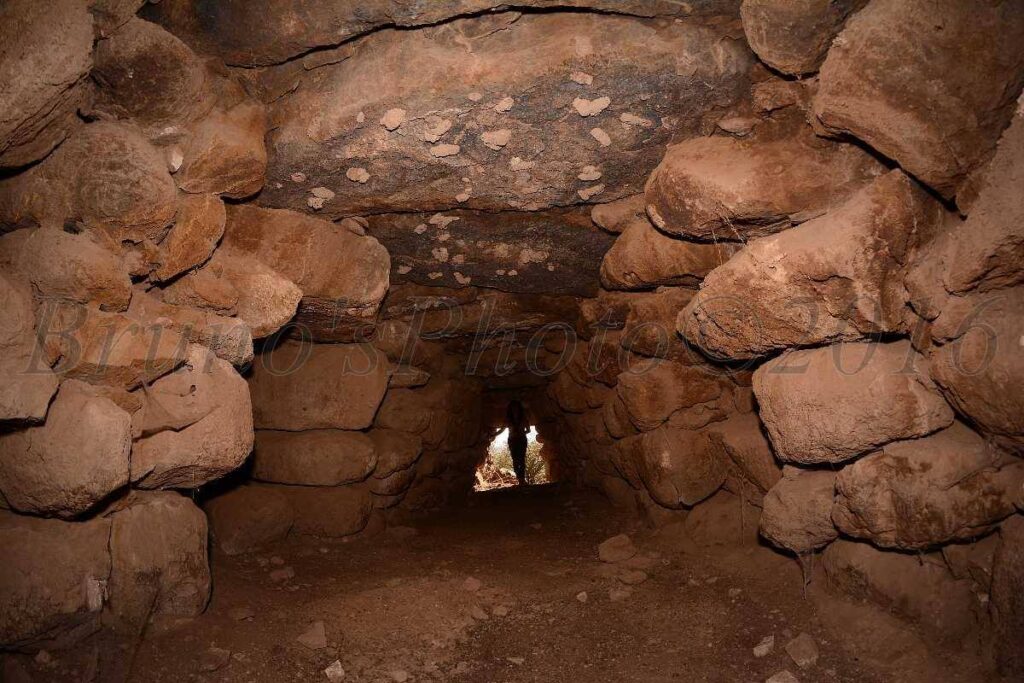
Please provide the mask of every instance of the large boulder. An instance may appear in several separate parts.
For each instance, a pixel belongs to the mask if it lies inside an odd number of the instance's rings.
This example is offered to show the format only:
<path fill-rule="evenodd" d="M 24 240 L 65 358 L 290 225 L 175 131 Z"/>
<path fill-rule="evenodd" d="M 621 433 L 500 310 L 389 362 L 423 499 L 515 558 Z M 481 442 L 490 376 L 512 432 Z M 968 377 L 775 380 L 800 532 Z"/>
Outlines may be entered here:
<path fill-rule="evenodd" d="M 111 528 L 109 544 L 111 556 L 111 571 L 108 585 L 109 607 L 108 618 L 115 627 L 138 635 L 152 617 L 197 617 L 205 608 L 210 598 L 211 582 L 207 551 L 207 520 L 202 511 L 188 498 L 173 492 L 132 493 L 110 516 Z"/>
<path fill-rule="evenodd" d="M 258 193 L 265 181 L 267 154 L 264 141 L 266 129 L 266 114 L 263 106 L 245 101 L 225 111 L 216 109 L 191 129 L 188 141 L 184 147 L 182 164 L 175 177 L 181 189 L 191 193 L 214 193 L 233 198 L 243 198 Z"/>
<path fill-rule="evenodd" d="M 1007 446 L 1019 452 L 1024 450 L 1024 393 L 1020 389 L 1024 380 L 1024 356 L 1021 352 L 1020 336 L 1024 318 L 1024 289 L 1017 288 L 953 300 L 933 326 L 933 336 L 942 344 L 932 351 L 930 358 L 932 377 L 957 410 L 977 425 L 982 431 L 995 437 Z"/>
<path fill-rule="evenodd" d="M 640 479 L 654 501 L 663 506 L 676 509 L 695 505 L 717 491 L 725 480 L 727 462 L 724 456 L 710 441 L 706 433 L 675 429 L 665 426 L 624 440 L 619 445 L 632 459 Z"/>
<path fill-rule="evenodd" d="M 685 365 L 658 358 L 641 360 L 619 375 L 616 393 L 623 403 L 631 421 L 640 431 L 649 431 L 664 423 L 676 412 L 718 399 L 723 391 L 723 380 L 708 367 Z"/>
<path fill-rule="evenodd" d="M 131 279 L 119 255 L 109 250 L 105 244 L 90 233 L 72 234 L 55 225 L 32 230 L 19 230 L 0 238 L 0 262 L 32 284 L 35 292 L 42 296 L 84 303 L 94 302 L 107 311 L 122 311 L 126 309 L 132 296 Z"/>
<path fill-rule="evenodd" d="M 32 295 L 29 287 L 0 270 L 0 296 L 5 303 L 0 310 L 0 424 L 40 422 L 45 417 L 50 401 L 58 386 L 58 382 L 37 342 Z"/>
<path fill-rule="evenodd" d="M 638 224 L 649 225 L 649 220 L 646 214 L 645 199 L 641 192 L 615 201 L 596 205 L 591 211 L 592 222 L 609 233 L 620 234 L 630 227 Z"/>
<path fill-rule="evenodd" d="M 833 40 L 842 27 L 850 13 L 864 6 L 868 0 L 744 0 L 741 7 L 741 15 L 747 40 L 759 58 L 774 69 L 786 74 L 798 76 L 816 71 L 824 60 Z"/>
<path fill-rule="evenodd" d="M 621 347 L 641 356 L 664 358 L 674 358 L 690 351 L 681 347 L 675 331 L 676 320 L 680 311 L 692 300 L 696 293 L 692 290 L 682 287 L 665 287 L 631 302 L 619 342 Z"/>
<path fill-rule="evenodd" d="M 0 490 L 13 510 L 34 514 L 71 518 L 87 511 L 128 483 L 132 431 L 130 415 L 93 386 L 70 379 L 63 383 L 48 413 L 45 424 L 17 431 L 0 434 Z"/>
<path fill-rule="evenodd" d="M 247 205 L 235 205 L 229 208 L 224 246 L 260 261 L 297 285 L 306 299 L 320 299 L 333 306 L 335 315 L 374 316 L 388 288 L 389 282 L 390 259 L 387 250 L 373 237 L 356 234 L 342 226 L 291 211 L 266 209 Z"/>
<path fill-rule="evenodd" d="M 176 190 L 164 159 L 134 128 L 116 122 L 96 122 L 82 127 L 43 162 L 12 178 L 0 182 L 0 226 L 25 227 L 43 224 L 61 227 L 79 222 L 86 228 L 99 230 L 115 244 L 160 241 L 175 217 L 177 206 Z"/>
<path fill-rule="evenodd" d="M 362 40 L 352 56 L 303 74 L 299 87 L 276 102 L 272 115 L 268 183 L 259 200 L 263 205 L 302 210 L 314 209 L 332 218 L 373 211 L 427 211 L 458 207 L 487 210 L 535 210 L 593 201 L 609 201 L 638 193 L 641 180 L 656 166 L 662 145 L 674 137 L 698 133 L 709 117 L 734 104 L 746 93 L 751 59 L 741 41 L 730 40 L 723 29 L 691 23 L 650 23 L 620 16 L 568 13 L 501 13 L 456 21 L 416 31 L 380 31 Z"/>
<path fill-rule="evenodd" d="M 132 119 L 150 133 L 163 133 L 164 129 L 184 126 L 208 111 L 211 105 L 211 93 L 209 79 L 203 60 L 179 39 L 156 24 L 133 17 L 112 35 L 98 43 L 93 77 L 98 84 L 97 107 L 115 117 Z"/>
<path fill-rule="evenodd" d="M 671 147 L 646 183 L 647 212 L 656 226 L 668 233 L 706 241 L 740 241 L 777 232 L 818 215 L 839 204 L 882 172 L 884 167 L 857 146 L 827 142 L 805 131 L 800 135 L 768 140 L 740 139 L 726 136 L 693 138 Z"/>
<path fill-rule="evenodd" d="M 712 271 L 727 261 L 737 249 L 733 244 L 702 244 L 671 237 L 655 229 L 648 223 L 637 222 L 627 227 L 605 255 L 601 265 L 601 283 L 607 289 L 650 289 L 660 285 L 671 285 L 696 286 Z"/>
<path fill-rule="evenodd" d="M 186 360 L 188 344 L 162 320 L 139 321 L 121 313 L 108 313 L 86 306 L 62 304 L 54 306 L 47 311 L 47 324 L 40 332 L 48 349 L 59 360 L 54 370 L 66 378 L 119 387 L 130 390 L 151 382 L 180 366 Z"/>
<path fill-rule="evenodd" d="M 750 413 L 733 415 L 729 419 L 710 425 L 706 431 L 713 442 L 727 454 L 744 478 L 751 482 L 762 492 L 766 492 L 778 482 L 782 475 L 782 470 L 773 453 L 769 442 L 763 430 L 761 422 L 755 413 Z"/>
<path fill-rule="evenodd" d="M 415 435 L 423 434 L 430 426 L 433 415 L 431 396 L 424 390 L 404 389 L 397 389 L 388 392 L 381 405 L 374 423 L 375 428 L 389 429 Z"/>
<path fill-rule="evenodd" d="M 997 2 L 979 6 L 954 0 L 877 0 L 850 18 L 821 68 L 818 91 L 813 104 L 814 114 L 829 131 L 856 136 L 947 197 L 953 197 L 969 172 L 989 157 L 1000 134 L 1010 120 L 1024 80 L 1024 16 L 1014 2 Z"/>
<path fill-rule="evenodd" d="M 929 248 L 925 250 L 912 268 L 908 286 L 914 295 L 914 308 L 931 319 L 941 309 L 948 294 L 963 295 L 972 292 L 983 292 L 1024 284 L 1024 199 L 1016 190 L 1024 180 L 1024 111 L 1019 111 L 1000 141 L 996 154 L 983 171 L 979 173 L 977 196 L 970 207 L 966 221 L 950 219 Z"/>
<path fill-rule="evenodd" d="M 87 107 L 91 97 L 87 76 L 92 66 L 93 22 L 85 4 L 77 0 L 56 0 L 47 4 L 29 0 L 11 0 L 0 5 L 0 42 L 4 47 L 0 59 L 0 158 L 0 167 L 6 168 L 23 166 L 42 158 L 63 141 L 81 123 L 77 110 Z"/>
<path fill-rule="evenodd" d="M 416 462 L 422 453 L 422 441 L 418 436 L 391 429 L 374 429 L 368 433 L 373 442 L 377 456 L 376 466 L 373 472 L 374 478 L 382 479 L 398 472 L 410 469 Z"/>
<path fill-rule="evenodd" d="M 272 335 L 291 321 L 295 315 L 302 297 L 302 291 L 297 285 L 257 259 L 229 248 L 216 249 L 213 257 L 200 272 L 209 271 L 205 278 L 221 280 L 220 290 L 234 293 L 233 308 L 239 318 L 249 325 L 253 338 L 258 339 Z"/>
<path fill-rule="evenodd" d="M 174 225 L 160 245 L 158 256 L 158 265 L 152 274 L 152 278 L 157 281 L 166 281 L 208 261 L 224 234 L 226 219 L 226 212 L 223 201 L 214 195 L 183 196 L 179 206 Z"/>
<path fill-rule="evenodd" d="M 69 642 L 98 630 L 108 579 L 112 571 L 109 545 L 111 524 L 108 519 L 99 518 L 79 523 L 41 519 L 0 511 L 0 546 L 4 548 L 5 560 L 0 565 L 0 602 L 4 607 L 0 612 L 0 642 L 7 648 L 17 648 L 48 641 Z"/>
<path fill-rule="evenodd" d="M 919 550 L 955 541 L 963 541 L 982 536 L 1015 511 L 1014 501 L 1024 486 L 1024 462 L 999 468 L 1004 457 L 968 427 L 956 423 L 948 429 L 922 439 L 892 443 L 846 467 L 839 474 L 836 482 L 837 498 L 832 517 L 843 534 L 868 540 L 878 546 L 908 550 Z"/>
<path fill-rule="evenodd" d="M 335 429 L 362 430 L 371 425 L 387 389 L 387 363 L 385 357 L 369 344 L 315 345 L 287 342 L 256 359 L 250 384 L 256 428 L 295 431 L 314 429 Z"/>
<path fill-rule="evenodd" d="M 689 513 L 684 521 L 685 540 L 701 548 L 723 546 L 758 545 L 758 527 L 761 510 L 743 497 L 721 490 L 710 498 L 698 505 Z"/>
<path fill-rule="evenodd" d="M 906 304 L 909 297 L 902 279 L 918 248 L 934 234 L 942 206 L 899 170 L 882 176 L 829 213 L 790 230 L 754 241 L 707 277 L 699 293 L 679 316 L 678 327 L 688 340 L 713 357 L 723 359 L 748 359 L 787 348 L 858 339 L 881 333 L 905 332 L 914 320 Z"/>
<path fill-rule="evenodd" d="M 148 6 L 147 14 L 207 53 L 218 55 L 231 65 L 248 66 L 280 64 L 315 49 L 338 45 L 374 30 L 392 26 L 411 27 L 439 24 L 456 17 L 507 9 L 508 0 L 435 0 L 413 3 L 403 0 L 365 0 L 354 5 L 327 0 L 306 0 L 299 6 L 292 0 L 259 0 L 258 3 L 219 3 L 214 12 L 201 0 L 165 0 Z M 647 17 L 678 17 L 735 14 L 736 0 L 702 0 L 680 4 L 677 0 L 516 0 L 515 7 L 545 9 L 560 7 L 591 9 Z M 101 0 L 104 5 L 115 0 Z"/>
<path fill-rule="evenodd" d="M 840 535 L 831 519 L 834 497 L 836 475 L 832 471 L 800 470 L 788 467 L 786 473 L 765 495 L 760 523 L 760 533 L 775 545 L 801 555 L 809 553 L 822 547 L 835 540 Z"/>
<path fill-rule="evenodd" d="M 207 347 L 219 357 L 237 366 L 245 365 L 253 359 L 253 342 L 251 325 L 239 318 L 220 315 L 209 310 L 165 303 L 149 294 L 136 292 L 133 296 L 127 315 L 141 324 L 153 320 L 160 320 L 171 331 L 180 335 L 192 343 Z"/>
<path fill-rule="evenodd" d="M 302 535 L 331 538 L 340 538 L 353 535 L 363 530 L 366 526 L 373 508 L 372 494 L 364 483 L 339 487 L 274 486 L 273 488 L 283 494 L 294 512 L 294 521 L 293 532 Z"/>
<path fill-rule="evenodd" d="M 364 433 L 325 429 L 300 432 L 292 432 L 261 430 L 256 433 L 254 463 L 252 476 L 258 480 L 275 483 L 318 486 L 338 486 L 365 480 L 374 470 L 378 461 L 374 442 Z"/>
<path fill-rule="evenodd" d="M 290 531 L 294 521 L 294 514 L 288 500 L 275 486 L 243 485 L 216 497 L 206 503 L 205 507 L 213 540 L 217 548 L 228 555 L 236 555 L 256 550 L 284 539 Z"/>
<path fill-rule="evenodd" d="M 948 426 L 953 422 L 953 413 L 929 377 L 921 371 L 923 359 L 906 340 L 892 343 L 846 343 L 824 348 L 794 351 L 768 361 L 754 373 L 753 386 L 760 408 L 760 414 L 779 460 L 802 464 L 835 463 L 846 461 L 893 441 L 923 436 Z"/>
<path fill-rule="evenodd" d="M 831 588 L 859 600 L 868 600 L 905 619 L 913 621 L 937 638 L 958 643 L 978 628 L 975 612 L 978 603 L 969 580 L 957 580 L 952 577 L 940 554 L 908 554 L 878 550 L 869 544 L 839 539 L 827 547 L 823 554 L 823 565 Z"/>
<path fill-rule="evenodd" d="M 1011 677 L 1024 676 L 1024 653 L 1019 646 L 1024 638 L 1024 516 L 1016 515 L 1001 526 L 999 534 L 1000 538 L 992 569 L 992 583 L 990 608 L 995 632 L 996 658 L 1002 674 Z"/>
<path fill-rule="evenodd" d="M 146 390 L 144 406 L 134 419 L 137 440 L 132 449 L 131 480 L 138 488 L 195 488 L 229 473 L 243 463 L 252 450 L 253 438 L 252 408 L 248 385 L 231 364 L 217 357 L 205 347 L 190 344 L 186 365 L 156 381 Z"/>

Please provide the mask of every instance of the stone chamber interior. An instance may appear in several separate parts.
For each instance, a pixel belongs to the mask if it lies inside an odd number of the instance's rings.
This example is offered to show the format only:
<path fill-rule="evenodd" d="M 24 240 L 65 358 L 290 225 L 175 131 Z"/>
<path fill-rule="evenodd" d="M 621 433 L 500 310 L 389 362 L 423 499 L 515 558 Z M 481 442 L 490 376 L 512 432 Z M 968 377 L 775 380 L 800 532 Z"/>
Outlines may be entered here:
<path fill-rule="evenodd" d="M 1024 681 L 1024 198 L 1024 3 L 1013 0 L 0 0 L 0 679 L 7 681 L 753 681 Z M 521 401 L 553 482 L 473 492 L 511 401 Z"/>

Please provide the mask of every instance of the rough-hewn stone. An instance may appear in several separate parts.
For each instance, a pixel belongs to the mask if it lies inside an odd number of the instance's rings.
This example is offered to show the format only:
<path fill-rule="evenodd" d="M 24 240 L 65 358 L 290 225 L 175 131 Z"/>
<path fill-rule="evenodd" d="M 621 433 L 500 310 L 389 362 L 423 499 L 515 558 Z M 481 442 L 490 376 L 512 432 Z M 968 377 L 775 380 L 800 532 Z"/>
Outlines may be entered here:
<path fill-rule="evenodd" d="M 147 389 L 144 407 L 135 417 L 136 440 L 132 451 L 131 478 L 135 486 L 142 488 L 194 488 L 225 475 L 243 463 L 251 451 L 253 443 L 252 407 L 247 383 L 228 362 L 218 358 L 205 347 L 190 344 L 186 365 L 157 381 Z"/>
<path fill-rule="evenodd" d="M 90 385 L 70 379 L 63 383 L 49 410 L 45 424 L 0 435 L 0 489 L 10 506 L 19 512 L 72 518 L 91 509 L 113 492 L 127 484 L 131 446 L 131 416 Z"/>
<path fill-rule="evenodd" d="M 159 264 L 153 273 L 153 279 L 160 281 L 168 280 L 206 262 L 210 257 L 223 236 L 226 219 L 226 213 L 223 202 L 214 195 L 183 196 L 177 212 L 174 225 L 161 244 L 158 257 Z"/>
<path fill-rule="evenodd" d="M 832 589 L 842 592 L 856 599 L 867 599 L 904 618 L 916 622 L 934 636 L 956 642 L 978 627 L 975 618 L 976 599 L 967 580 L 954 580 L 939 554 L 907 554 L 877 550 L 868 543 L 852 542 L 840 539 L 827 547 L 823 554 L 823 565 Z"/>
<path fill-rule="evenodd" d="M 227 555 L 236 555 L 256 550 L 285 538 L 292 527 L 294 514 L 285 496 L 271 486 L 244 485 L 214 498 L 204 505 L 208 516 L 211 534 L 217 547 Z"/>
<path fill-rule="evenodd" d="M 1021 352 L 1020 334 L 1024 320 L 1024 292 L 1020 287 L 951 301 L 933 326 L 933 336 L 943 344 L 931 352 L 930 359 L 931 375 L 958 412 L 968 417 L 984 432 L 995 437 L 1015 451 L 1024 451 L 1024 396 L 1020 390 L 1024 377 L 1024 356 Z"/>
<path fill-rule="evenodd" d="M 660 232 L 647 223 L 637 222 L 627 227 L 604 256 L 601 266 L 601 283 L 607 289 L 650 289 L 660 285 L 671 285 L 696 286 L 713 270 L 725 263 L 737 250 L 736 246 L 729 244 L 701 244 L 670 237 Z"/>
<path fill-rule="evenodd" d="M 173 492 L 132 493 L 110 516 L 111 524 L 110 542 L 111 570 L 107 588 L 109 597 L 109 619 L 115 627 L 137 634 L 152 617 L 197 617 L 205 608 L 210 596 L 211 580 L 207 556 L 207 519 L 201 510 L 188 498 Z"/>
<path fill-rule="evenodd" d="M 370 426 L 387 389 L 387 362 L 372 346 L 366 344 L 326 345 L 307 345 L 287 341 L 273 351 L 263 355 L 255 362 L 250 383 L 256 428 L 295 431 L 313 429 L 339 429 L 360 430 Z"/>
<path fill-rule="evenodd" d="M 774 69 L 790 75 L 801 75 L 816 71 L 825 58 L 833 39 L 840 30 L 849 14 L 866 4 L 867 0 L 744 0 L 740 11 L 747 40 L 759 58 Z"/>
<path fill-rule="evenodd" d="M 989 157 L 999 136 L 1013 114 L 1016 99 L 1024 82 L 1024 15 L 1014 3 L 1002 2 L 977 6 L 953 0 L 884 0 L 873 3 L 850 18 L 821 69 L 819 87 L 813 106 L 815 115 L 827 129 L 859 138 L 944 195 L 952 198 L 968 173 Z"/>
<path fill-rule="evenodd" d="M 1024 654 L 1018 646 L 1024 636 L 1024 517 L 1017 515 L 1004 523 L 1000 529 L 1000 542 L 996 552 L 992 571 L 991 610 L 995 631 L 996 658 L 1002 674 L 1013 677 L 1024 674 Z"/>
<path fill-rule="evenodd" d="M 264 142 L 266 127 L 266 113 L 262 106 L 252 103 L 242 103 L 226 111 L 216 109 L 191 129 L 188 141 L 184 147 L 182 164 L 175 177 L 181 189 L 191 193 L 212 193 L 234 198 L 248 197 L 258 192 L 264 185 L 267 162 L 267 153 Z"/>
<path fill-rule="evenodd" d="M 863 458 L 841 470 L 836 483 L 837 497 L 832 516 L 839 529 L 850 536 L 866 539 L 881 547 L 920 550 L 946 543 L 972 539 L 992 530 L 999 521 L 1015 512 L 1014 501 L 1024 483 L 1024 462 L 1000 468 L 1002 456 L 968 427 L 956 423 L 948 429 L 921 439 L 888 444 L 879 452 Z"/>
<path fill-rule="evenodd" d="M 299 432 L 259 430 L 256 435 L 253 477 L 262 481 L 285 484 L 320 486 L 336 486 L 363 481 L 373 472 L 378 460 L 374 442 L 364 433 L 338 430 L 314 430 Z"/>
<path fill-rule="evenodd" d="M 624 17 L 565 13 L 521 15 L 508 13 L 457 21 L 413 32 L 384 30 L 365 39 L 350 58 L 306 73 L 297 89 L 274 104 L 268 182 L 260 200 L 263 205 L 304 210 L 311 207 L 332 218 L 364 212 L 437 210 L 458 207 L 488 210 L 536 210 L 593 201 L 607 201 L 638 193 L 643 178 L 657 163 L 661 145 L 672 137 L 698 132 L 706 115 L 734 104 L 746 89 L 750 56 L 740 42 L 729 40 L 719 29 L 688 23 L 655 24 Z M 609 105 L 594 116 L 583 116 L 572 106 L 575 100 L 599 101 L 607 97 Z M 407 117 L 394 131 L 379 123 L 381 115 L 393 108 L 405 109 Z M 496 151 L 483 134 L 509 130 L 509 142 Z M 594 76 L 592 85 L 580 85 L 569 77 L 579 70 Z M 603 172 L 598 182 L 578 179 L 588 166 Z M 367 183 L 353 182 L 347 173 L 360 168 L 369 174 Z M 475 59 L 465 59 L 467 46 Z"/>
<path fill-rule="evenodd" d="M 598 266 L 602 257 L 612 244 L 612 237 L 593 226 L 584 208 L 535 212 L 508 212 L 494 213 L 460 210 L 431 214 L 386 214 L 369 218 L 369 232 L 383 243 L 391 255 L 392 277 L 396 282 L 412 282 L 432 286 L 464 287 L 469 286 L 494 287 L 503 291 L 588 296 L 596 294 L 599 284 Z"/>
<path fill-rule="evenodd" d="M 150 5 L 149 15 L 203 51 L 218 55 L 230 64 L 248 66 L 277 64 L 306 53 L 313 49 L 337 45 L 357 36 L 387 26 L 415 27 L 436 24 L 461 15 L 473 15 L 506 8 L 510 4 L 504 0 L 433 0 L 428 3 L 409 4 L 406 0 L 371 0 L 354 5 L 324 0 L 307 0 L 298 6 L 291 0 L 259 0 L 258 6 L 248 2 L 220 2 L 213 10 L 199 0 L 164 0 Z M 645 17 L 671 17 L 704 16 L 722 14 L 736 16 L 739 3 L 735 0 L 702 0 L 681 4 L 673 0 L 516 0 L 515 6 L 543 9 L 560 7 L 602 10 Z"/>
<path fill-rule="evenodd" d="M 122 311 L 128 306 L 131 295 L 131 280 L 119 256 L 110 251 L 96 236 L 88 233 L 73 234 L 52 226 L 33 230 L 19 230 L 0 238 L 0 263 L 8 266 L 33 285 L 34 290 L 43 296 L 85 303 L 96 302 L 103 310 Z"/>
<path fill-rule="evenodd" d="M 923 372 L 923 359 L 906 340 L 892 343 L 846 343 L 824 348 L 791 352 L 765 363 L 754 373 L 754 390 L 760 406 L 760 416 L 769 434 L 777 456 L 783 461 L 804 464 L 843 462 L 893 441 L 923 436 L 950 425 L 954 414 L 929 378 Z"/>
<path fill-rule="evenodd" d="M 233 249 L 222 247 L 216 251 L 213 257 L 203 270 L 210 269 L 210 274 L 224 281 L 224 287 L 237 295 L 233 305 L 238 318 L 245 321 L 250 327 L 253 338 L 264 338 L 276 332 L 295 317 L 303 292 L 297 285 L 257 259 Z"/>
<path fill-rule="evenodd" d="M 385 478 L 401 470 L 407 470 L 415 463 L 422 453 L 422 440 L 417 436 L 391 429 L 375 429 L 369 432 L 369 437 L 373 441 L 377 456 L 377 463 L 372 475 L 376 478 Z"/>
<path fill-rule="evenodd" d="M 745 478 L 752 483 L 762 492 L 766 492 L 778 482 L 781 476 L 781 469 L 773 454 L 770 443 L 763 430 L 760 420 L 755 413 L 734 415 L 726 420 L 712 424 L 706 430 L 710 439 L 726 453 Z"/>
<path fill-rule="evenodd" d="M 0 60 L 0 141 L 0 167 L 23 166 L 42 158 L 63 141 L 81 122 L 77 115 L 79 109 L 88 106 L 91 95 L 86 77 L 92 66 L 93 36 L 92 19 L 84 3 L 74 0 L 56 0 L 47 4 L 28 0 L 11 0 L 0 7 L 0 42 L 4 47 Z"/>
<path fill-rule="evenodd" d="M 161 155 L 132 127 L 115 122 L 98 122 L 83 126 L 43 162 L 12 178 L 0 182 L 0 226 L 27 227 L 43 224 L 62 227 L 67 224 L 81 223 L 84 227 L 101 231 L 116 244 L 127 242 L 159 241 L 174 218 L 177 208 L 176 189 Z"/>
<path fill-rule="evenodd" d="M 619 375 L 619 381 L 616 387 L 617 394 L 624 404 L 632 423 L 643 432 L 658 427 L 678 411 L 719 398 L 722 392 L 722 381 L 706 367 L 685 365 L 660 359 L 646 359 L 633 365 L 631 369 Z"/>
<path fill-rule="evenodd" d="M 665 426 L 637 436 L 628 438 L 620 442 L 619 447 L 625 450 L 633 461 L 640 479 L 654 500 L 665 507 L 676 508 L 694 505 L 708 497 L 720 488 L 725 479 L 726 461 L 723 454 L 713 446 L 705 433 L 677 429 Z"/>
<path fill-rule="evenodd" d="M 372 495 L 364 483 L 339 487 L 274 486 L 273 488 L 283 494 L 294 511 L 293 533 L 331 538 L 338 538 L 352 535 L 366 528 L 373 506 Z"/>
<path fill-rule="evenodd" d="M 135 292 L 127 316 L 142 322 L 160 319 L 168 328 L 193 343 L 207 347 L 219 357 L 237 366 L 246 364 L 253 359 L 253 346 L 252 333 L 249 324 L 238 318 L 219 315 L 211 311 L 189 306 L 178 306 L 165 303 L 151 295 Z"/>
<path fill-rule="evenodd" d="M 680 315 L 678 327 L 688 340 L 710 355 L 722 359 L 748 359 L 787 348 L 858 339 L 870 335 L 907 331 L 915 318 L 906 306 L 909 296 L 902 282 L 907 266 L 917 254 L 917 248 L 933 236 L 942 207 L 905 174 L 895 170 L 879 178 L 829 213 L 792 229 L 754 241 L 706 278 L 700 292 Z"/>
<path fill-rule="evenodd" d="M 931 245 L 921 255 L 911 270 L 908 287 L 914 295 L 914 308 L 930 319 L 936 316 L 948 295 L 964 295 L 971 292 L 984 292 L 1024 284 L 1024 198 L 1016 190 L 1024 180 L 1024 112 L 1019 112 L 1001 139 L 995 156 L 979 175 L 977 197 L 971 204 L 966 220 L 950 219 Z"/>
<path fill-rule="evenodd" d="M 185 361 L 187 354 L 187 342 L 162 321 L 137 321 L 125 314 L 108 313 L 89 307 L 77 305 L 56 305 L 45 309 L 46 323 L 40 333 L 44 338 L 45 343 L 59 360 L 54 367 L 55 371 L 64 377 L 130 389 L 149 383 L 173 370 Z"/>
<path fill-rule="evenodd" d="M 99 41 L 96 51 L 96 62 L 93 75 L 98 84 L 97 106 L 115 116 L 133 120 L 149 131 L 157 133 L 168 127 L 184 126 L 204 113 L 211 107 L 209 77 L 201 59 L 179 39 L 156 24 L 133 17 L 110 37 Z"/>
<path fill-rule="evenodd" d="M 105 586 L 111 571 L 109 543 L 111 525 L 108 519 L 96 519 L 81 523 L 41 519 L 0 511 L 0 546 L 4 547 L 5 559 L 0 565 L 0 603 L 5 607 L 0 612 L 0 641 L 7 647 L 20 647 L 43 641 L 69 641 L 98 630 L 100 613 L 104 603 Z"/>
<path fill-rule="evenodd" d="M 236 205 L 229 208 L 224 246 L 261 262 L 297 285 L 306 299 L 322 299 L 332 304 L 336 315 L 373 317 L 389 286 L 388 275 L 391 260 L 387 251 L 374 237 L 357 235 L 341 226 L 291 211 L 264 209 L 247 205 Z"/>
<path fill-rule="evenodd" d="M 882 171 L 882 165 L 854 145 L 828 143 L 806 132 L 798 136 L 767 141 L 726 137 L 694 138 L 670 147 L 664 159 L 651 175 L 646 186 L 647 212 L 656 226 L 666 232 L 706 241 L 739 241 L 776 232 L 816 216 L 841 203 Z"/>
<path fill-rule="evenodd" d="M 806 554 L 822 547 L 836 539 L 839 533 L 831 519 L 833 505 L 836 475 L 833 471 L 798 470 L 789 467 L 784 475 L 765 495 L 760 523 L 760 534 L 776 545 L 798 554 Z"/>
<path fill-rule="evenodd" d="M 46 355 L 37 343 L 32 297 L 29 287 L 6 273 L 0 271 L 0 296 L 5 304 L 0 309 L 0 424 L 41 422 L 46 414 L 51 397 L 57 390 L 58 382 L 50 368 Z"/>

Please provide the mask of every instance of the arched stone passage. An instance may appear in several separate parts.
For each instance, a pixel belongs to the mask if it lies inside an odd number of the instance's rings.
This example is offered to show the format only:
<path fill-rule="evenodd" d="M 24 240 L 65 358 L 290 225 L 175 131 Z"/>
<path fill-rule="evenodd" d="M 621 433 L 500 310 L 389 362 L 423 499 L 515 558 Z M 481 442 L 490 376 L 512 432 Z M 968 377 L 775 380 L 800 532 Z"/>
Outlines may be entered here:
<path fill-rule="evenodd" d="M 0 3 L 0 609 L 2 680 L 529 681 L 589 677 L 599 680 L 1016 680 L 1024 677 L 1024 367 L 1020 350 L 1024 303 L 1024 122 L 1024 10 L 1016 0 L 516 0 L 251 0 L 6 0 Z M 474 495 L 474 477 L 513 399 L 524 403 L 557 484 Z"/>

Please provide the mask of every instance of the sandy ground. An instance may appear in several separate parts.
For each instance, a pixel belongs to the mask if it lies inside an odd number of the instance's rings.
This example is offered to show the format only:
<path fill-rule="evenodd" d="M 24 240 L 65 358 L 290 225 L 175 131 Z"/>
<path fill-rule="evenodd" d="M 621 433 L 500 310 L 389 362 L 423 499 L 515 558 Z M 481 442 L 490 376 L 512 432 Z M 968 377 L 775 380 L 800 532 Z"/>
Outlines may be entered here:
<path fill-rule="evenodd" d="M 927 646 L 909 626 L 875 609 L 828 597 L 814 583 L 805 598 L 797 563 L 764 547 L 682 550 L 676 541 L 609 514 L 606 502 L 568 497 L 551 486 L 488 492 L 474 496 L 471 507 L 373 538 L 340 545 L 297 539 L 262 553 L 234 558 L 213 556 L 214 592 L 209 610 L 201 618 L 154 625 L 137 647 L 103 652 L 95 644 L 76 653 L 56 653 L 49 662 L 18 660 L 34 680 L 113 680 L 118 668 L 132 681 L 330 681 L 325 672 L 334 662 L 335 680 L 495 682 L 544 681 L 763 681 L 785 669 L 801 681 L 984 681 L 978 660 Z M 630 532 L 639 554 L 616 566 L 598 560 L 597 544 L 618 532 Z M 820 653 L 816 663 L 800 669 L 784 646 L 802 632 L 814 638 Z M 775 636 L 774 649 L 761 658 L 753 650 L 766 636 Z M 316 642 L 321 621 L 326 643 Z M 309 631 L 308 645 L 297 640 Z"/>

